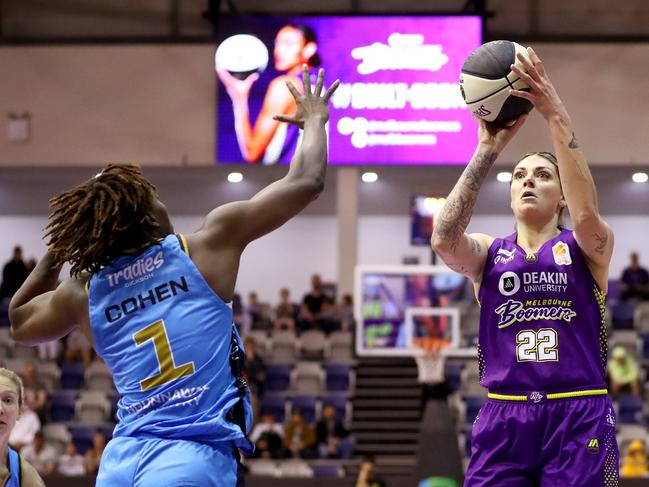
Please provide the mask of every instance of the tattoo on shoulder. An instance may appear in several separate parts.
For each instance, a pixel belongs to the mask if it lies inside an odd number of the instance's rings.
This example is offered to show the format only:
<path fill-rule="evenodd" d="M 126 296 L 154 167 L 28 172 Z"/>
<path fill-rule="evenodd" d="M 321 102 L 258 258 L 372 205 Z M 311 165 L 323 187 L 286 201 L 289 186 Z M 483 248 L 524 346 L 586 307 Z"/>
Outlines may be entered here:
<path fill-rule="evenodd" d="M 481 253 L 481 246 L 479 242 L 475 239 L 471 237 L 468 237 L 468 238 L 470 245 L 471 251 L 477 254 Z"/>
<path fill-rule="evenodd" d="M 572 136 L 572 137 L 568 145 L 569 148 L 571 149 L 575 149 L 579 148 L 579 144 L 578 143 L 575 135 L 573 131 Z"/>
<path fill-rule="evenodd" d="M 592 235 L 595 239 L 597 241 L 597 245 L 594 249 L 595 252 L 601 255 L 604 255 L 605 249 L 607 245 L 608 241 L 608 236 L 609 235 L 605 234 L 602 236 L 596 233 L 592 234 Z"/>

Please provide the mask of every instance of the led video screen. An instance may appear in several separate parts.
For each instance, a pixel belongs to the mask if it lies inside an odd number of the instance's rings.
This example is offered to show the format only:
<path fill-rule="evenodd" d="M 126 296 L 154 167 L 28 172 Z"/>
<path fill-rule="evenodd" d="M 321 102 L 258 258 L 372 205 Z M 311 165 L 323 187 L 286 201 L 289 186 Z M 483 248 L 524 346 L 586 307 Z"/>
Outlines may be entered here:
<path fill-rule="evenodd" d="M 308 63 L 313 83 L 319 66 L 325 68 L 325 86 L 338 79 L 342 82 L 331 101 L 331 115 L 329 123 L 329 159 L 332 164 L 354 165 L 359 164 L 419 165 L 424 164 L 464 164 L 469 160 L 475 145 L 477 127 L 463 101 L 458 84 L 460 69 L 467 56 L 481 44 L 482 19 L 476 16 L 328 16 L 324 17 L 224 17 L 219 25 L 218 36 L 220 40 L 215 57 L 218 92 L 216 116 L 216 162 L 228 163 L 276 164 L 289 162 L 301 138 L 301 130 L 272 119 L 273 115 L 294 113 L 295 104 L 284 83 L 289 79 L 302 91 L 300 72 L 302 63 Z"/>

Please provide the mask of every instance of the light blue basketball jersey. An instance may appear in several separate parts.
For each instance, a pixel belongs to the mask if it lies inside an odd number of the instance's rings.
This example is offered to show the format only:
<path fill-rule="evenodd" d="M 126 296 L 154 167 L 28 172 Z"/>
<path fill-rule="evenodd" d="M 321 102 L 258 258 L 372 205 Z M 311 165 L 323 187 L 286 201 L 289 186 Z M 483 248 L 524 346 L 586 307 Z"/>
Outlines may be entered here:
<path fill-rule="evenodd" d="M 170 235 L 159 243 L 152 245 L 138 255 L 120 257 L 91 277 L 89 288 L 90 323 L 97 353 L 103 358 L 114 379 L 116 387 L 121 396 L 118 405 L 118 421 L 113 437 L 132 437 L 192 440 L 205 443 L 232 441 L 245 451 L 249 451 L 249 442 L 245 437 L 250 428 L 252 415 L 247 384 L 240 377 L 243 355 L 240 339 L 233 324 L 231 307 L 213 292 L 185 251 L 182 236 Z"/>
<path fill-rule="evenodd" d="M 17 451 L 14 450 L 10 447 L 8 447 L 9 469 L 9 478 L 3 487 L 21 487 L 21 464 L 20 457 Z"/>

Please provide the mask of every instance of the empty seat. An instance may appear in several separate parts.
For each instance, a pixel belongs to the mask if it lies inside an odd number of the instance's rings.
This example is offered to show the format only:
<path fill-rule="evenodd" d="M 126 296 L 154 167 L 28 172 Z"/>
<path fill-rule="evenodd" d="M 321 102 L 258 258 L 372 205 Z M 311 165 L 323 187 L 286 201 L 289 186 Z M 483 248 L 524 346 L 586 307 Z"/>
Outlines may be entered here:
<path fill-rule="evenodd" d="M 76 403 L 76 414 L 77 420 L 83 423 L 101 423 L 109 419 L 111 411 L 111 405 L 109 400 L 107 399 L 106 394 L 100 391 L 82 391 L 79 398 Z"/>
<path fill-rule="evenodd" d="M 354 373 L 350 364 L 330 363 L 325 365 L 326 377 L 326 390 L 330 392 L 336 391 L 343 392 L 347 392 L 354 389 Z"/>
<path fill-rule="evenodd" d="M 633 328 L 635 309 L 633 304 L 629 302 L 623 301 L 616 304 L 611 308 L 613 329 L 627 329 L 632 330 Z"/>
<path fill-rule="evenodd" d="M 84 374 L 86 386 L 88 389 L 97 391 L 110 392 L 115 390 L 114 382 L 111 373 L 103 362 L 95 359 L 87 368 Z"/>
<path fill-rule="evenodd" d="M 37 359 L 37 347 L 25 347 L 27 346 L 14 345 L 12 356 L 15 358 L 18 358 L 31 361 L 32 360 Z"/>
<path fill-rule="evenodd" d="M 349 363 L 354 361 L 353 340 L 352 332 L 342 331 L 335 331 L 330 334 L 328 345 L 326 348 L 326 357 L 327 361 L 339 363 Z"/>
<path fill-rule="evenodd" d="M 314 423 L 316 419 L 317 400 L 316 396 L 306 395 L 297 395 L 292 397 L 289 403 L 291 415 L 294 410 L 299 410 L 301 413 L 306 423 Z"/>
<path fill-rule="evenodd" d="M 38 374 L 45 387 L 45 388 L 49 393 L 59 388 L 60 384 L 60 377 L 61 371 L 57 364 L 52 362 L 43 362 L 38 364 L 37 368 L 38 370 Z"/>
<path fill-rule="evenodd" d="M 71 391 L 57 391 L 51 395 L 50 406 L 50 414 L 53 421 L 63 422 L 64 421 L 70 421 L 73 419 L 75 412 L 76 394 Z"/>
<path fill-rule="evenodd" d="M 267 393 L 261 398 L 260 409 L 262 412 L 266 412 L 272 414 L 275 420 L 280 423 L 283 423 L 286 417 L 286 394 L 271 394 Z"/>
<path fill-rule="evenodd" d="M 63 363 L 61 367 L 61 376 L 60 380 L 61 384 L 61 388 L 71 390 L 78 390 L 84 385 L 84 376 L 85 368 L 83 363 L 72 362 L 70 363 Z"/>
<path fill-rule="evenodd" d="M 484 404 L 486 400 L 485 396 L 477 395 L 467 395 L 462 398 L 466 407 L 465 416 L 464 420 L 466 424 L 472 424 L 475 420 L 481 408 Z"/>
<path fill-rule="evenodd" d="M 292 478 L 301 477 L 303 478 L 308 477 L 313 477 L 313 472 L 311 468 L 307 462 L 303 460 L 293 459 L 289 459 L 278 463 L 279 471 L 279 476 L 284 477 L 294 477 Z"/>
<path fill-rule="evenodd" d="M 46 442 L 54 447 L 59 455 L 63 453 L 66 445 L 71 440 L 71 436 L 66 425 L 62 423 L 49 423 L 43 426 L 43 435 Z"/>
<path fill-rule="evenodd" d="M 638 332 L 643 333 L 649 333 L 649 302 L 642 302 L 637 304 L 634 313 L 634 327 Z"/>
<path fill-rule="evenodd" d="M 324 389 L 324 372 L 320 363 L 316 362 L 298 362 L 291 372 L 291 390 L 298 394 L 310 394 L 317 395 Z"/>
<path fill-rule="evenodd" d="M 291 372 L 292 366 L 289 364 L 269 364 L 266 366 L 265 385 L 265 390 L 270 392 L 275 391 L 285 391 L 289 389 L 291 377 Z"/>
<path fill-rule="evenodd" d="M 447 360 L 445 364 L 445 377 L 448 385 L 451 391 L 456 391 L 460 388 L 462 380 L 463 363 L 449 361 Z"/>
<path fill-rule="evenodd" d="M 93 426 L 74 426 L 70 428 L 71 436 L 79 454 L 83 455 L 89 450 L 93 447 L 93 438 L 96 432 L 97 432 L 97 428 Z"/>
<path fill-rule="evenodd" d="M 299 344 L 301 358 L 306 359 L 315 359 L 320 360 L 324 357 L 324 353 L 326 341 L 326 337 L 323 331 L 317 330 L 309 330 L 301 334 Z"/>
<path fill-rule="evenodd" d="M 275 363 L 294 363 L 296 358 L 297 339 L 296 338 L 294 332 L 288 331 L 280 331 L 275 332 L 270 343 L 270 347 L 268 355 L 268 361 Z"/>
<path fill-rule="evenodd" d="M 619 396 L 618 401 L 618 408 L 619 406 L 618 419 L 619 423 L 626 424 L 638 424 L 642 420 L 641 415 L 643 407 L 643 403 L 641 398 L 630 394 Z"/>

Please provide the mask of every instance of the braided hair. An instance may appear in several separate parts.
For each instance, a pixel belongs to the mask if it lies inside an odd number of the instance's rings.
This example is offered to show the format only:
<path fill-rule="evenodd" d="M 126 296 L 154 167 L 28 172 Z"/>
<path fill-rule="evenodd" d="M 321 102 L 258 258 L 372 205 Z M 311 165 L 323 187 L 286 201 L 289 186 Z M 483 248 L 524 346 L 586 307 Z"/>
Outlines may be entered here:
<path fill-rule="evenodd" d="M 85 182 L 55 197 L 50 200 L 51 211 L 46 229 L 46 237 L 49 237 L 48 248 L 58 264 L 68 261 L 71 265 L 71 275 L 76 276 L 83 272 L 95 273 L 113 260 L 131 249 L 137 249 L 157 241 L 159 224 L 150 212 L 152 201 L 156 193 L 156 187 L 142 175 L 139 165 L 133 164 L 113 164 L 108 165 L 102 172 Z"/>

